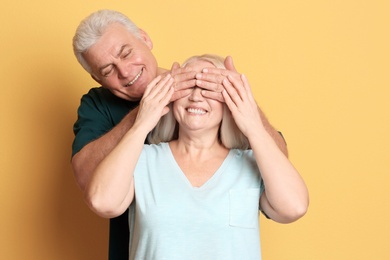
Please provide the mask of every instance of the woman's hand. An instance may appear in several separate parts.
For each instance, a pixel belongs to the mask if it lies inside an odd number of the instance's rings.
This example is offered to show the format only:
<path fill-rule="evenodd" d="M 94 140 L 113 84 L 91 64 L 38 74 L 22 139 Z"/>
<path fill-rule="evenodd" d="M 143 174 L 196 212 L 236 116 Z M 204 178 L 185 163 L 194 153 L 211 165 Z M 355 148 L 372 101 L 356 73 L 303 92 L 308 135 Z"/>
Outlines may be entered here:
<path fill-rule="evenodd" d="M 235 121 L 240 130 L 244 133 L 243 134 L 249 138 L 252 136 L 251 131 L 259 132 L 261 130 L 265 130 L 262 122 L 261 115 L 255 100 L 251 91 L 251 89 L 247 79 L 242 73 L 239 78 L 228 75 L 222 82 L 224 89 L 222 92 L 225 102 L 230 110 Z"/>
<path fill-rule="evenodd" d="M 152 80 L 146 88 L 143 97 L 140 102 L 139 109 L 134 125 L 142 125 L 147 133 L 153 129 L 156 125 L 162 116 L 163 116 L 169 112 L 169 108 L 168 105 L 174 92 L 173 85 L 174 81 L 171 75 L 168 74 L 163 77 L 159 76 Z"/>

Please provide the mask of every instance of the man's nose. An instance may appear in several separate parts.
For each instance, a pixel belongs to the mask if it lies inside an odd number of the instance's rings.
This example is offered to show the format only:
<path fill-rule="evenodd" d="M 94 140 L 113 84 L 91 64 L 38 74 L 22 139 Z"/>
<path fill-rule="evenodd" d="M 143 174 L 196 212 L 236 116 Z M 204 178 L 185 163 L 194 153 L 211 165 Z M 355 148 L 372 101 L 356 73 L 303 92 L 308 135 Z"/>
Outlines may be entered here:
<path fill-rule="evenodd" d="M 118 75 L 120 78 L 124 78 L 128 77 L 129 73 L 129 67 L 127 63 L 122 62 L 122 63 L 117 64 Z"/>

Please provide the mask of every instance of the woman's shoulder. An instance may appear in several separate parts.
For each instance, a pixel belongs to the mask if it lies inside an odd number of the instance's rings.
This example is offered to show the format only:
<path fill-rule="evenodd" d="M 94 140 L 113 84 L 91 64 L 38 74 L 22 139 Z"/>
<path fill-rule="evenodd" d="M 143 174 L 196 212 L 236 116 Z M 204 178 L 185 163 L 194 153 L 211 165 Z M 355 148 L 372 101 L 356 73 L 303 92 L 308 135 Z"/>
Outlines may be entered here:
<path fill-rule="evenodd" d="M 157 154 L 162 152 L 166 152 L 169 147 L 168 143 L 164 142 L 157 144 L 145 144 L 143 149 L 143 153 L 152 154 Z"/>
<path fill-rule="evenodd" d="M 162 161 L 166 160 L 170 153 L 168 143 L 161 143 L 157 144 L 145 144 L 143 147 L 142 151 L 138 160 L 138 164 L 140 165 L 145 163 L 150 164 L 148 163 L 152 163 L 163 160 Z"/>
<path fill-rule="evenodd" d="M 144 149 L 149 149 L 153 150 L 158 149 L 165 149 L 168 144 L 167 142 L 160 142 L 162 143 L 154 144 L 146 144 L 144 145 Z"/>

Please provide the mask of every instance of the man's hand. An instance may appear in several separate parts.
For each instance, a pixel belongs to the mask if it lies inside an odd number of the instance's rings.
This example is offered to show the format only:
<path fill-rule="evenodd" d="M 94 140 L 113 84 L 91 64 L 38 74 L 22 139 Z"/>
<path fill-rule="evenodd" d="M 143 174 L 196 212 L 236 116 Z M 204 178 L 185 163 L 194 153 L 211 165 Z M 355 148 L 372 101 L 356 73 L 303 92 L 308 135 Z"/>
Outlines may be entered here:
<path fill-rule="evenodd" d="M 196 73 L 196 85 L 204 89 L 201 94 L 206 98 L 210 98 L 224 103 L 224 99 L 222 93 L 224 87 L 222 83 L 228 76 L 232 77 L 236 79 L 240 79 L 240 75 L 234 67 L 233 60 L 231 56 L 226 56 L 224 63 L 226 69 L 216 68 L 204 68 L 201 73 Z"/>
<path fill-rule="evenodd" d="M 179 64 L 180 63 L 175 62 L 172 66 L 170 72 L 175 81 L 174 86 L 175 91 L 171 99 L 172 102 L 176 100 L 186 96 L 190 94 L 192 90 L 191 90 L 194 86 L 195 88 L 196 81 L 195 77 L 196 73 L 188 68 L 181 68 Z"/>
<path fill-rule="evenodd" d="M 201 93 L 207 98 L 211 98 L 224 103 L 222 92 L 223 88 L 222 81 L 229 75 L 238 79 L 241 76 L 237 72 L 234 66 L 232 57 L 228 56 L 224 62 L 226 69 L 213 68 L 213 67 L 208 68 L 204 68 L 202 72 L 198 73 L 193 71 L 189 68 L 181 68 L 178 62 L 173 63 L 170 73 L 175 80 L 175 92 L 171 100 L 172 102 L 188 95 L 191 93 L 191 88 L 198 86 L 204 89 Z"/>

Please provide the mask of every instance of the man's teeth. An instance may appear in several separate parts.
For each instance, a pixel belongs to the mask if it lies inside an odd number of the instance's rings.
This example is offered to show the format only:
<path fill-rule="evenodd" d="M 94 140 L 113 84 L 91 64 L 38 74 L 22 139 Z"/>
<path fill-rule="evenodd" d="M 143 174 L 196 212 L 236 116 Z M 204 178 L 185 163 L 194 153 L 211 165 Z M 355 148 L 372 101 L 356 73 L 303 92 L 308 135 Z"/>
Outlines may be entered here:
<path fill-rule="evenodd" d="M 126 86 L 130 86 L 136 82 L 141 75 L 143 71 L 142 69 L 135 77 L 134 79 L 127 84 L 126 85 Z"/>
<path fill-rule="evenodd" d="M 207 112 L 201 109 L 189 108 L 187 111 L 190 113 L 198 114 L 201 115 L 206 113 Z"/>

